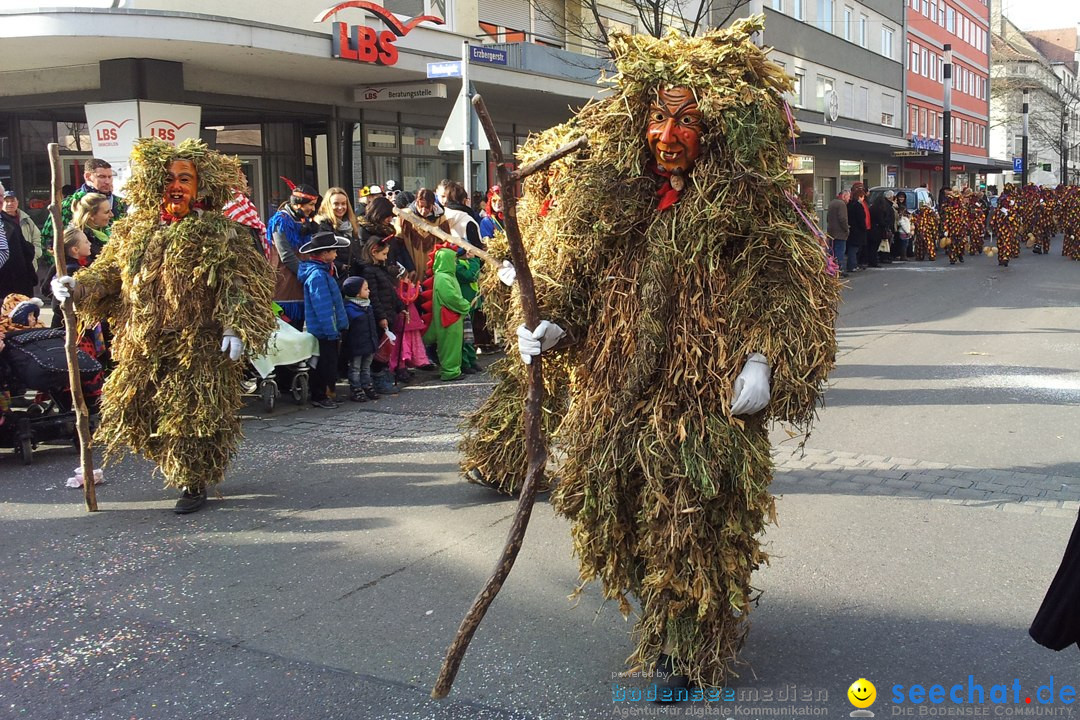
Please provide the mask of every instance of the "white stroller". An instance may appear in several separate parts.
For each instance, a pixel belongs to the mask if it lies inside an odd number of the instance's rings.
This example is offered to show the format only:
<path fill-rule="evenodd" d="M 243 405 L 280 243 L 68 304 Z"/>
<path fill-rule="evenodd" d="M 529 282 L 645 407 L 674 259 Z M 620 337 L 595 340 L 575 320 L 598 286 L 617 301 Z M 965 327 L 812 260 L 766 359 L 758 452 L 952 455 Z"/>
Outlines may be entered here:
<path fill-rule="evenodd" d="M 310 400 L 309 377 L 311 356 L 318 354 L 318 340 L 309 333 L 300 331 L 278 318 L 278 328 L 271 336 L 267 355 L 248 358 L 252 371 L 245 381 L 245 389 L 248 394 L 260 397 L 265 411 L 272 413 L 281 394 L 277 378 L 277 370 L 281 368 L 283 377 L 290 377 L 289 390 L 295 402 L 303 406 Z"/>

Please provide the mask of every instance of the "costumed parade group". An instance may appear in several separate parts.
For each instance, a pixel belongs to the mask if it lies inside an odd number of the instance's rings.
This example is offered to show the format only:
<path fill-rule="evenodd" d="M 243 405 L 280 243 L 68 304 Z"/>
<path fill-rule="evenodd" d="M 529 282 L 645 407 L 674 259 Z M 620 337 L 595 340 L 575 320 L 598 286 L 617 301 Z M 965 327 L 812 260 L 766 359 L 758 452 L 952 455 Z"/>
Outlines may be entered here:
<path fill-rule="evenodd" d="M 989 208 L 984 197 L 968 188 L 962 191 L 951 189 L 945 191 L 941 206 L 937 211 L 924 203 L 912 217 L 915 260 L 936 260 L 938 247 L 946 252 L 950 264 L 963 263 L 965 255 L 972 256 L 982 253 L 996 258 L 1000 266 L 1007 267 L 1010 261 L 1019 257 L 1022 244 L 1037 254 L 1049 254 L 1052 235 L 1059 232 L 1063 234 L 1062 256 L 1080 261 L 1080 187 L 1062 184 L 1054 188 L 1029 184 L 1021 190 L 1012 184 L 1006 184 L 993 209 Z"/>
<path fill-rule="evenodd" d="M 674 690 L 724 685 L 745 640 L 756 595 L 752 573 L 768 560 L 758 538 L 775 516 L 768 428 L 774 421 L 808 433 L 836 354 L 835 323 L 842 285 L 823 234 L 802 214 L 787 165 L 793 127 L 785 100 L 793 81 L 751 38 L 764 24 L 757 16 L 696 38 L 613 35 L 611 46 L 616 70 L 609 92 L 565 123 L 532 137 L 517 156 L 524 165 L 583 135 L 589 144 L 526 181 L 517 214 L 544 322 L 527 329 L 513 272 L 479 274 L 488 321 L 518 343 L 489 369 L 498 384 L 469 419 L 461 447 L 463 476 L 507 494 L 519 493 L 527 468 L 522 418 L 530 360 L 544 354 L 544 430 L 557 451 L 551 500 L 557 513 L 569 520 L 582 586 L 595 580 L 626 615 L 637 615 L 630 667 L 650 672 Z M 93 265 L 52 282 L 57 299 L 72 298 L 82 324 L 109 321 L 114 368 L 105 383 L 96 440 L 113 457 L 127 448 L 157 463 L 168 485 L 183 492 L 177 509 L 197 509 L 220 482 L 240 439 L 242 354 L 263 352 L 275 327 L 273 270 L 245 230 L 221 212 L 243 183 L 238 162 L 191 140 L 176 146 L 144 139 L 135 147 L 126 195 L 131 207 Z M 1079 259 L 1080 192 L 1005 189 L 991 223 L 1002 265 L 1015 257 L 1026 235 L 1042 248 L 1056 222 L 1067 238 L 1066 255 Z M 1060 648 L 1080 640 L 1080 524 L 1032 634 L 1044 645 Z M 926 207 L 915 216 L 916 252 L 932 258 L 940 245 L 954 262 L 983 242 L 976 209 L 950 194 L 938 221 Z M 508 257 L 505 236 L 498 231 L 486 250 L 495 257 Z M 433 265 L 454 262 L 448 250 Z M 467 299 L 449 311 L 469 312 Z"/>

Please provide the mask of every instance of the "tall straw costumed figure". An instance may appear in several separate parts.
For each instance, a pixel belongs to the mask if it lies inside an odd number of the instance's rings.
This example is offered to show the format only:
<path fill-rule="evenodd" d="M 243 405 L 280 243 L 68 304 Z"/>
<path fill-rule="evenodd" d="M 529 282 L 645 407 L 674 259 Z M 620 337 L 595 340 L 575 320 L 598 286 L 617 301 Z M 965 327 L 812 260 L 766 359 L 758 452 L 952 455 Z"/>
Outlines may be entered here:
<path fill-rule="evenodd" d="M 53 291 L 61 299 L 71 294 L 81 323 L 109 320 L 114 334 L 112 354 L 116 366 L 103 388 L 101 421 L 94 440 L 107 446 L 107 460 L 129 449 L 158 464 L 168 485 L 184 492 L 175 509 L 179 514 L 198 510 L 205 502 L 208 489 L 220 483 L 242 435 L 237 412 L 241 406 L 242 353 L 265 353 L 270 334 L 277 327 L 272 308 L 273 279 L 267 261 L 250 242 L 247 232 L 220 212 L 245 183 L 238 159 L 209 150 L 201 141 L 187 140 L 175 147 L 157 139 L 138 140 L 131 157 L 132 175 L 124 190 L 135 210 L 114 225 L 111 237 L 100 257 L 86 270 L 54 280 Z"/>
<path fill-rule="evenodd" d="M 760 15 L 697 38 L 614 35 L 611 44 L 617 71 L 611 92 L 567 122 L 531 139 L 518 158 L 525 164 L 584 134 L 589 149 L 559 161 L 546 176 L 530 178 L 518 213 L 544 321 L 531 332 L 523 324 L 518 294 L 501 292 L 493 273 L 484 280 L 489 316 L 501 315 L 525 363 L 544 352 L 545 427 L 562 455 L 552 502 L 570 522 L 583 585 L 596 579 L 626 614 L 638 612 L 631 665 L 669 671 L 701 685 L 722 685 L 748 629 L 753 571 L 768 559 L 757 538 L 775 514 L 768 424 L 776 420 L 808 432 L 836 350 L 834 324 L 841 285 L 816 230 L 798 207 L 794 181 L 787 168 L 792 128 L 784 95 L 792 90 L 791 79 L 750 40 L 763 23 Z M 500 383 L 470 421 L 462 444 L 467 477 L 514 494 L 526 475 L 520 415 L 526 386 L 525 365 L 512 354 L 493 369 Z M 505 254 L 500 235 L 488 247 L 495 256 Z"/>

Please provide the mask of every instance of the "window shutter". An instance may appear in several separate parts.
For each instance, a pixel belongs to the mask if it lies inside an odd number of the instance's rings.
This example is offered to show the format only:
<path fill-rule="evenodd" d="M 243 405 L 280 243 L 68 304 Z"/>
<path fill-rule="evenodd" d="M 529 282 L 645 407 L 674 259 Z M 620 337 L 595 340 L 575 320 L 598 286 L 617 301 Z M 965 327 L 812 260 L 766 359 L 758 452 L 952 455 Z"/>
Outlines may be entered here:
<path fill-rule="evenodd" d="M 480 22 L 488 23 L 513 30 L 529 32 L 531 28 L 530 18 L 531 14 L 529 0 L 478 0 L 478 18 Z"/>
<path fill-rule="evenodd" d="M 565 38 L 565 9 L 564 0 L 537 0 L 536 6 L 533 10 L 535 23 L 534 32 L 540 39 L 562 43 Z"/>

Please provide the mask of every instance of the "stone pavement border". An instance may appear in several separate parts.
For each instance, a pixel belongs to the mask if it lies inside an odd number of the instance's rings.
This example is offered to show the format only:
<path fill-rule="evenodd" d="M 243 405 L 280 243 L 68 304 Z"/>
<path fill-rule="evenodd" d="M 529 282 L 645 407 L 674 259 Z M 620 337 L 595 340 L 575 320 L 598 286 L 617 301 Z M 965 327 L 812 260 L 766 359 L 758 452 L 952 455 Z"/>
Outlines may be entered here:
<path fill-rule="evenodd" d="M 772 490 L 778 494 L 803 490 L 821 493 L 894 495 L 1010 512 L 1072 518 L 1080 511 L 1080 478 L 1076 477 L 973 467 L 896 457 L 868 455 L 842 451 L 833 451 L 807 447 L 802 453 L 784 448 L 774 449 L 775 472 Z"/>

